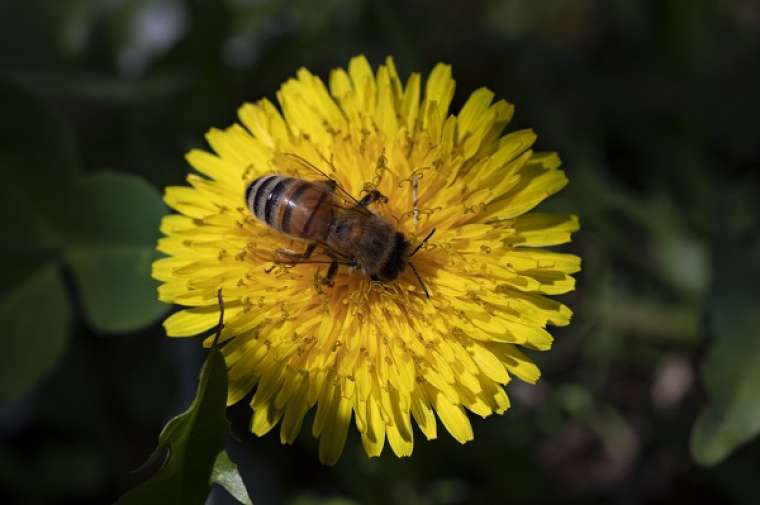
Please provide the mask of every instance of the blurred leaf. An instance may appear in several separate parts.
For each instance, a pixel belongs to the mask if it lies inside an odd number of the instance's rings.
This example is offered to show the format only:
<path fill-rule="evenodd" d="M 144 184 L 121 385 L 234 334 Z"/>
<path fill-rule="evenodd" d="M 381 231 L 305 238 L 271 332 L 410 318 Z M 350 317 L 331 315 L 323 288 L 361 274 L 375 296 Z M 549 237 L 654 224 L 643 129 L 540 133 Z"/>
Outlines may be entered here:
<path fill-rule="evenodd" d="M 358 505 L 357 502 L 347 498 L 339 497 L 332 497 L 326 498 L 310 495 L 312 494 L 306 494 L 297 497 L 288 503 L 291 505 Z"/>
<path fill-rule="evenodd" d="M 5 287 L 0 303 L 0 320 L 7 336 L 0 361 L 0 402 L 21 397 L 32 389 L 57 362 L 65 349 L 71 319 L 65 289 L 58 271 L 58 253 L 62 243 L 62 235 L 59 228 L 61 212 L 65 205 L 67 190 L 78 170 L 69 125 L 39 97 L 12 81 L 0 80 L 0 104 L 5 120 L 0 122 L 0 164 L 4 180 L 0 187 L 0 232 L 6 238 L 0 251 L 0 283 Z"/>
<path fill-rule="evenodd" d="M 102 332 L 124 332 L 142 327 L 157 320 L 169 307 L 157 300 L 156 291 L 158 284 L 150 277 L 151 263 L 159 256 L 154 247 L 158 237 L 160 220 L 166 209 L 158 192 L 145 181 L 135 176 L 105 172 L 85 178 L 76 185 L 76 197 L 69 220 L 71 243 L 66 252 L 66 257 L 74 272 L 81 289 L 81 295 L 86 316 L 93 327 Z"/>
<path fill-rule="evenodd" d="M 615 197 L 609 199 L 610 206 L 622 212 L 646 232 L 646 241 L 649 242 L 646 267 L 654 273 L 658 274 L 661 280 L 683 293 L 698 299 L 706 290 L 709 284 L 710 260 L 706 244 L 693 236 L 684 217 L 684 212 L 678 205 L 674 195 L 664 193 L 656 194 L 647 201 L 635 197 L 631 194 L 619 193 Z M 640 247 L 633 247 L 635 251 Z"/>
<path fill-rule="evenodd" d="M 709 284 L 709 257 L 708 252 L 704 244 L 688 236 L 681 230 L 675 231 L 671 234 L 660 236 L 653 245 L 653 257 L 655 264 L 659 267 L 661 276 L 683 292 L 697 297 L 704 293 Z"/>
<path fill-rule="evenodd" d="M 38 96 L 12 81 L 0 80 L 0 108 L 7 120 L 0 122 L 0 166 L 3 170 L 3 183 L 0 187 L 0 210 L 3 216 L 0 226 L 0 232 L 14 239 L 6 241 L 2 254 L 6 270 L 0 279 L 13 282 L 24 276 L 28 270 L 16 276 L 19 266 L 33 265 L 36 269 L 39 261 L 52 258 L 63 240 L 59 229 L 61 212 L 65 207 L 69 189 L 78 171 L 69 125 L 46 103 Z"/>
<path fill-rule="evenodd" d="M 74 204 L 69 217 L 69 231 L 72 243 L 89 245 L 94 244 L 147 246 L 153 248 L 159 235 L 159 225 L 166 208 L 162 201 L 161 196 L 155 188 L 139 177 L 121 173 L 103 172 L 86 177 L 79 181 L 74 188 L 77 200 Z"/>
<path fill-rule="evenodd" d="M 158 319 L 168 309 L 167 305 L 159 302 L 156 297 L 157 283 L 150 276 L 152 262 L 159 257 L 158 253 L 148 248 L 130 247 L 126 246 L 112 248 L 103 247 L 70 247 L 67 257 L 80 286 L 83 305 L 88 320 L 95 329 L 101 332 L 125 332 L 138 329 Z"/>
<path fill-rule="evenodd" d="M 14 400 L 28 393 L 46 374 L 59 359 L 67 345 L 71 318 L 66 293 L 57 268 L 55 264 L 47 264 L 18 285 L 4 293 L 0 301 L 0 324 L 8 338 L 4 339 L 3 349 L 0 355 L 0 402 Z"/>
<path fill-rule="evenodd" d="M 719 463 L 740 445 L 750 440 L 760 432 L 760 405 L 757 394 L 757 387 L 760 382 L 760 275 L 760 247 L 738 247 L 732 251 L 731 246 L 725 246 L 724 253 L 717 269 L 716 280 L 712 290 L 713 297 L 708 309 L 708 319 L 715 336 L 703 370 L 703 376 L 710 400 L 703 409 L 692 430 L 691 443 L 692 454 L 696 461 L 707 466 Z"/>
<path fill-rule="evenodd" d="M 40 97 L 11 81 L 0 79 L 0 107 L 6 120 L 0 123 L 0 161 L 11 170 L 4 172 L 4 177 L 9 176 L 12 183 L 25 192 L 30 201 L 49 217 L 54 218 L 59 215 L 68 187 L 78 172 L 78 164 L 70 127 L 59 114 Z"/>
<path fill-rule="evenodd" d="M 66 200 L 67 192 L 77 171 L 77 164 L 70 132 L 71 128 L 39 97 L 12 81 L 0 80 L 0 107 L 6 120 L 0 122 L 0 165 L 3 175 L 3 182 L 0 186 L 0 212 L 4 218 L 0 222 L 0 233 L 9 238 L 4 243 L 0 256 L 2 260 L 0 280 L 3 284 L 12 285 L 28 276 L 44 262 L 53 258 L 62 241 L 58 225 Z"/>
<path fill-rule="evenodd" d="M 104 174 L 77 180 L 78 166 L 69 126 L 39 97 L 10 81 L 0 81 L 0 108 L 9 120 L 0 123 L 0 165 L 3 169 L 4 182 L 0 187 L 1 233 L 9 238 L 0 252 L 2 285 L 11 287 L 0 300 L 0 318 L 8 335 L 1 361 L 0 401 L 8 401 L 26 394 L 55 364 L 65 350 L 71 319 L 67 292 L 57 270 L 62 254 L 66 253 L 80 285 L 86 314 L 94 326 L 101 331 L 125 331 L 142 326 L 158 318 L 167 308 L 156 300 L 156 284 L 150 277 L 150 264 L 156 256 L 154 249 L 160 218 L 166 210 L 158 193 L 141 179 L 131 176 Z"/>
<path fill-rule="evenodd" d="M 211 488 L 215 462 L 223 448 L 224 438 L 229 428 L 225 415 L 227 392 L 227 381 L 225 361 L 220 351 L 214 347 L 209 353 L 200 375 L 196 396 L 188 410 L 169 421 L 160 434 L 158 446 L 146 464 L 150 464 L 166 452 L 165 459 L 155 476 L 122 496 L 117 503 L 123 505 L 180 504 L 185 505 L 204 504 Z"/>
<path fill-rule="evenodd" d="M 106 479 L 105 464 L 106 457 L 100 447 L 90 446 L 74 443 L 59 443 L 47 446 L 45 451 L 41 453 L 36 463 L 40 477 L 44 475 L 45 492 L 54 495 L 80 493 L 92 493 L 103 485 Z"/>
<path fill-rule="evenodd" d="M 218 455 L 214 464 L 211 479 L 211 484 L 218 484 L 230 493 L 236 500 L 245 505 L 253 505 L 246 488 L 239 473 L 237 465 L 231 461 L 226 451 L 221 451 Z"/>

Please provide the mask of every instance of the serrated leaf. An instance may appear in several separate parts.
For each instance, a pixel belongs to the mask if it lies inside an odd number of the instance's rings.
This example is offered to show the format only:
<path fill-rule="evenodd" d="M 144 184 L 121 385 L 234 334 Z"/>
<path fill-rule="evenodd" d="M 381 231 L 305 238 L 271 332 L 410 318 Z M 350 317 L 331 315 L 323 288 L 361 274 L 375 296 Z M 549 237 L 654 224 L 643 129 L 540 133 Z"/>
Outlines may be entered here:
<path fill-rule="evenodd" d="M 3 294 L 0 300 L 0 324 L 8 338 L 4 339 L 3 349 L 0 353 L 0 402 L 11 401 L 28 393 L 49 371 L 58 361 L 65 350 L 68 340 L 71 317 L 66 294 L 57 266 L 51 263 L 45 265 L 22 282 Z"/>
<path fill-rule="evenodd" d="M 214 464 L 219 454 L 223 449 L 224 438 L 229 428 L 225 415 L 227 392 L 226 366 L 221 352 L 214 348 L 209 353 L 200 375 L 196 396 L 188 410 L 169 421 L 161 432 L 158 445 L 149 461 L 157 459 L 164 452 L 165 458 L 161 467 L 152 478 L 128 492 L 117 501 L 121 505 L 150 505 L 154 504 L 203 505 L 210 491 Z"/>
<path fill-rule="evenodd" d="M 760 405 L 757 394 L 757 388 L 760 383 L 760 284 L 760 247 L 739 247 L 733 250 L 729 245 L 724 252 L 724 256 L 720 262 L 708 310 L 708 323 L 715 337 L 703 369 L 703 376 L 708 394 L 708 403 L 699 415 L 691 434 L 691 450 L 695 461 L 705 465 L 712 465 L 720 462 L 739 446 L 757 436 L 760 431 Z"/>
<path fill-rule="evenodd" d="M 112 173 L 102 173 L 85 178 L 76 185 L 77 200 L 70 211 L 68 229 L 71 243 L 66 252 L 66 257 L 73 270 L 81 290 L 84 311 L 90 324 L 100 332 L 122 332 L 137 329 L 153 322 L 166 312 L 168 307 L 157 300 L 156 292 L 158 283 L 150 277 L 150 265 L 158 256 L 154 248 L 158 237 L 160 220 L 166 209 L 158 192 L 141 178 L 131 175 Z"/>
<path fill-rule="evenodd" d="M 226 451 L 221 451 L 215 461 L 211 478 L 212 484 L 216 484 L 222 487 L 239 502 L 245 505 L 253 505 L 247 490 L 239 473 L 237 465 L 231 461 Z"/>

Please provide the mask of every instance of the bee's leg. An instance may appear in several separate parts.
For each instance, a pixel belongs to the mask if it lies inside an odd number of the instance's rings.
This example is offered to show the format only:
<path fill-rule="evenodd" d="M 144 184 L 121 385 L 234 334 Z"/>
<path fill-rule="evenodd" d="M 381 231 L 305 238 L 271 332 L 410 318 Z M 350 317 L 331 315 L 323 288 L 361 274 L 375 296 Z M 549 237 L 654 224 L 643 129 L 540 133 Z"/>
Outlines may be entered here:
<path fill-rule="evenodd" d="M 334 259 L 331 263 L 329 267 L 326 275 L 321 281 L 322 284 L 325 284 L 331 287 L 334 285 L 334 279 L 337 274 L 339 264 L 337 260 Z"/>
<path fill-rule="evenodd" d="M 387 201 L 387 197 L 384 196 L 380 191 L 376 190 L 370 190 L 359 202 L 357 207 L 366 207 L 376 201 L 383 201 L 383 202 Z"/>
<path fill-rule="evenodd" d="M 313 253 L 317 246 L 316 242 L 308 244 L 308 245 L 303 253 L 298 253 L 294 251 L 286 249 L 277 249 L 275 253 L 277 257 L 277 262 L 286 263 L 293 263 L 308 259 Z"/>
<path fill-rule="evenodd" d="M 304 252 L 301 256 L 302 256 L 302 259 L 307 259 L 312 255 L 315 250 L 317 246 L 317 242 L 313 242 L 309 244 L 308 245 Z"/>
<path fill-rule="evenodd" d="M 338 270 L 338 264 L 337 260 L 334 260 L 330 265 L 330 266 L 326 275 L 326 279 L 328 282 L 328 284 L 332 286 L 334 283 L 334 278 L 336 277 Z"/>

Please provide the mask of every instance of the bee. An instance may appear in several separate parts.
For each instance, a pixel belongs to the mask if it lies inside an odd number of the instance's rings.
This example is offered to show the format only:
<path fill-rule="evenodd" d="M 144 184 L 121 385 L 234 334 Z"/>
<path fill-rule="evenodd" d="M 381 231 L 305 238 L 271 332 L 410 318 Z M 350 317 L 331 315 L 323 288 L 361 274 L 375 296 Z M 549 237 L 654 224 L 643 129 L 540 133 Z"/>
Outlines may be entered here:
<path fill-rule="evenodd" d="M 368 207 L 377 201 L 387 201 L 386 197 L 376 190 L 370 191 L 359 200 L 355 199 L 335 181 L 307 161 L 293 154 L 282 154 L 282 159 L 317 173 L 326 178 L 312 181 L 286 175 L 266 175 L 256 178 L 245 189 L 245 200 L 248 208 L 256 218 L 271 228 L 290 237 L 306 242 L 305 252 L 299 253 L 284 249 L 277 249 L 275 262 L 290 264 L 316 262 L 308 260 L 317 248 L 321 247 L 330 258 L 328 272 L 321 282 L 331 286 L 341 264 L 359 269 L 372 280 L 383 282 L 392 282 L 410 265 L 427 299 L 429 294 L 423 281 L 410 259 L 427 241 L 434 232 L 434 228 L 424 240 L 413 249 L 404 234 L 384 218 L 372 212 Z"/>

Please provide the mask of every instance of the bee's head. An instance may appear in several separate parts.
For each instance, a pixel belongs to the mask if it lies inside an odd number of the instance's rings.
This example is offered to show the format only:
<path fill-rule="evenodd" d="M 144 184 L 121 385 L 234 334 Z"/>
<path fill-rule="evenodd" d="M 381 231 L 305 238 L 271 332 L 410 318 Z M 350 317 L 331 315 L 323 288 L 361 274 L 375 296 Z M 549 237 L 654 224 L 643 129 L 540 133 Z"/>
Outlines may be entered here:
<path fill-rule="evenodd" d="M 385 282 L 394 280 L 403 272 L 408 262 L 410 245 L 402 233 L 396 232 L 391 239 L 392 243 L 387 258 L 382 267 L 376 274 L 378 280 Z"/>

